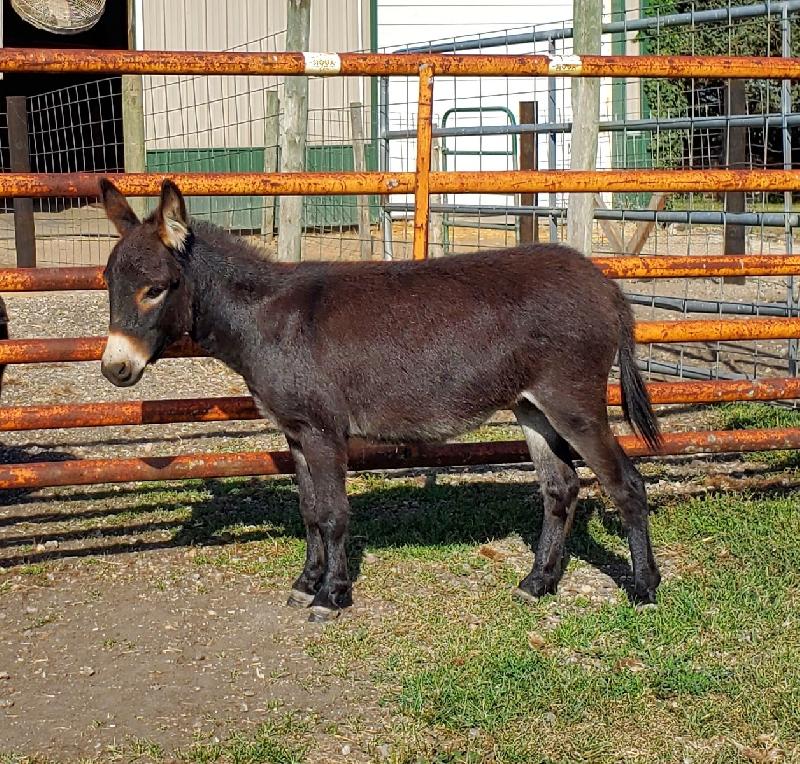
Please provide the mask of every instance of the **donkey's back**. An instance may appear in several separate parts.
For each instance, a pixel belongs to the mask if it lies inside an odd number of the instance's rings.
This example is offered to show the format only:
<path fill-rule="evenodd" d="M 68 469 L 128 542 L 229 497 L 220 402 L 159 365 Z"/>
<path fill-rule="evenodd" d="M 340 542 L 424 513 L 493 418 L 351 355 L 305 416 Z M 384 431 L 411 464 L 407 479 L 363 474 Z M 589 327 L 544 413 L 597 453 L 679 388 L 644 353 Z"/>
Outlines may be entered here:
<path fill-rule="evenodd" d="M 264 306 L 264 321 L 274 320 L 277 306 L 298 318 L 304 343 L 309 342 L 317 397 L 325 390 L 325 406 L 348 417 L 350 433 L 385 439 L 438 439 L 464 430 L 498 409 L 512 405 L 522 394 L 535 398 L 540 387 L 569 385 L 603 391 L 621 336 L 630 324 L 630 311 L 618 287 L 577 251 L 558 245 L 529 245 L 511 249 L 465 254 L 426 262 L 366 263 L 321 263 L 298 267 L 279 295 Z M 286 321 L 291 337 L 297 329 Z"/>

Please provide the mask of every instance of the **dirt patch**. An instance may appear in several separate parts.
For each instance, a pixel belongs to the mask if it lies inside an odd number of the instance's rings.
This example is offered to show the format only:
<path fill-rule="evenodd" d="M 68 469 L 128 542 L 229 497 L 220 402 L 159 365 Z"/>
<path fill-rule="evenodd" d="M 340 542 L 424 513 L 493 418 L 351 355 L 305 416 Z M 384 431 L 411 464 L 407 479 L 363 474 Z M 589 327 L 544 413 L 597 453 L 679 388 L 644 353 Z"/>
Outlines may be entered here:
<path fill-rule="evenodd" d="M 306 613 L 284 607 L 284 592 L 265 588 L 257 578 L 192 565 L 191 552 L 170 550 L 117 556 L 90 564 L 65 563 L 54 565 L 43 577 L 24 572 L 5 578 L 6 591 L 0 600 L 0 712 L 3 716 L 0 751 L 36 752 L 62 761 L 108 753 L 110 747 L 139 739 L 158 744 L 168 751 L 217 736 L 225 737 L 231 726 L 244 731 L 271 718 L 293 714 L 300 718 L 324 719 L 330 725 L 370 703 L 370 688 L 324 673 L 306 653 L 306 641 L 319 631 L 306 622 Z"/>

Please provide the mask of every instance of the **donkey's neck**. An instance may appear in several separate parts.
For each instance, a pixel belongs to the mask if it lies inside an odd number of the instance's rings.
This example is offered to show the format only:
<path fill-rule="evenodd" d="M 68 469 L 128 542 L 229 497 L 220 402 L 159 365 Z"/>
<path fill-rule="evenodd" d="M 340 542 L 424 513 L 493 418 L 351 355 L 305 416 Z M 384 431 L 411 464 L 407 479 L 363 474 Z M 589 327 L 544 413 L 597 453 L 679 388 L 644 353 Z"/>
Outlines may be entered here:
<path fill-rule="evenodd" d="M 280 287 L 286 272 L 286 267 L 271 262 L 254 247 L 214 227 L 201 224 L 194 228 L 194 240 L 187 258 L 185 274 L 189 282 L 192 296 L 192 338 L 210 355 L 222 361 L 247 378 L 247 350 L 257 344 L 257 327 L 256 310 Z"/>

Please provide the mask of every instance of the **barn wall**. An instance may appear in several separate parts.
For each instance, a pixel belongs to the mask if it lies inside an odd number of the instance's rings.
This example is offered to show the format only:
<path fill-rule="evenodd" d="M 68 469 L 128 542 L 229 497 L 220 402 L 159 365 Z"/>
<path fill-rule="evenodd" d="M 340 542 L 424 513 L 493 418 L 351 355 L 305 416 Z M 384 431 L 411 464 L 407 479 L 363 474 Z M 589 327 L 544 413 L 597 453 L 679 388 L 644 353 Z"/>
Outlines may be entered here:
<path fill-rule="evenodd" d="M 265 90 L 282 89 L 282 78 L 260 77 L 144 77 L 147 149 L 194 149 L 264 147 Z M 141 48 L 168 50 L 239 50 L 263 52 L 281 51 L 285 49 L 286 0 L 182 0 L 166 3 L 161 0 L 142 0 Z M 331 143 L 349 141 L 349 124 L 346 118 L 346 109 L 351 101 L 369 102 L 369 87 L 356 78 L 311 79 L 309 91 L 309 141 Z M 331 0 L 312 4 L 310 49 L 326 51 L 349 51 L 369 48 L 368 0 Z"/>

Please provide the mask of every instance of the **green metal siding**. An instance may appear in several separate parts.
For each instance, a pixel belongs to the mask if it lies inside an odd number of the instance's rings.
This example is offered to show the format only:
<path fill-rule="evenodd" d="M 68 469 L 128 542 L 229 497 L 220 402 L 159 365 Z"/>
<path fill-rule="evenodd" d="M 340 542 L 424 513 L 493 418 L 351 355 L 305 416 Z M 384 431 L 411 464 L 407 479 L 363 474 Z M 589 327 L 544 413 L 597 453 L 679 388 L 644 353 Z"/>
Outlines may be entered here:
<path fill-rule="evenodd" d="M 264 148 L 244 148 L 224 149 L 216 149 L 152 150 L 147 152 L 146 163 L 148 172 L 264 172 Z M 187 209 L 192 216 L 207 220 L 230 230 L 261 230 L 264 202 L 263 197 L 187 197 Z"/>
<path fill-rule="evenodd" d="M 228 149 L 176 149 L 151 150 L 147 152 L 147 171 L 152 172 L 265 172 L 264 147 Z M 187 197 L 187 205 L 191 215 L 210 221 L 225 228 L 235 230 L 261 231 L 265 198 L 256 196 L 239 196 L 235 197 Z M 358 222 L 356 196 L 311 196 L 304 199 L 303 216 L 304 227 L 317 229 L 356 226 Z M 332 146 L 308 146 L 306 152 L 306 167 L 309 172 L 327 172 L 352 171 L 354 167 L 353 147 L 348 145 Z M 369 170 L 377 169 L 377 147 L 373 144 L 366 144 L 366 163 Z M 370 197 L 370 217 L 374 223 L 379 219 L 377 197 Z"/>
<path fill-rule="evenodd" d="M 304 199 L 303 218 L 305 227 L 318 229 L 355 226 L 358 224 L 357 211 L 357 200 L 355 196 L 311 196 Z M 345 172 L 354 170 L 354 157 L 352 145 L 338 146 L 309 146 L 306 152 L 306 167 L 309 172 Z M 377 168 L 377 146 L 368 143 L 365 147 L 365 156 L 368 171 Z M 373 223 L 378 219 L 377 197 L 370 197 L 370 217 Z"/>

